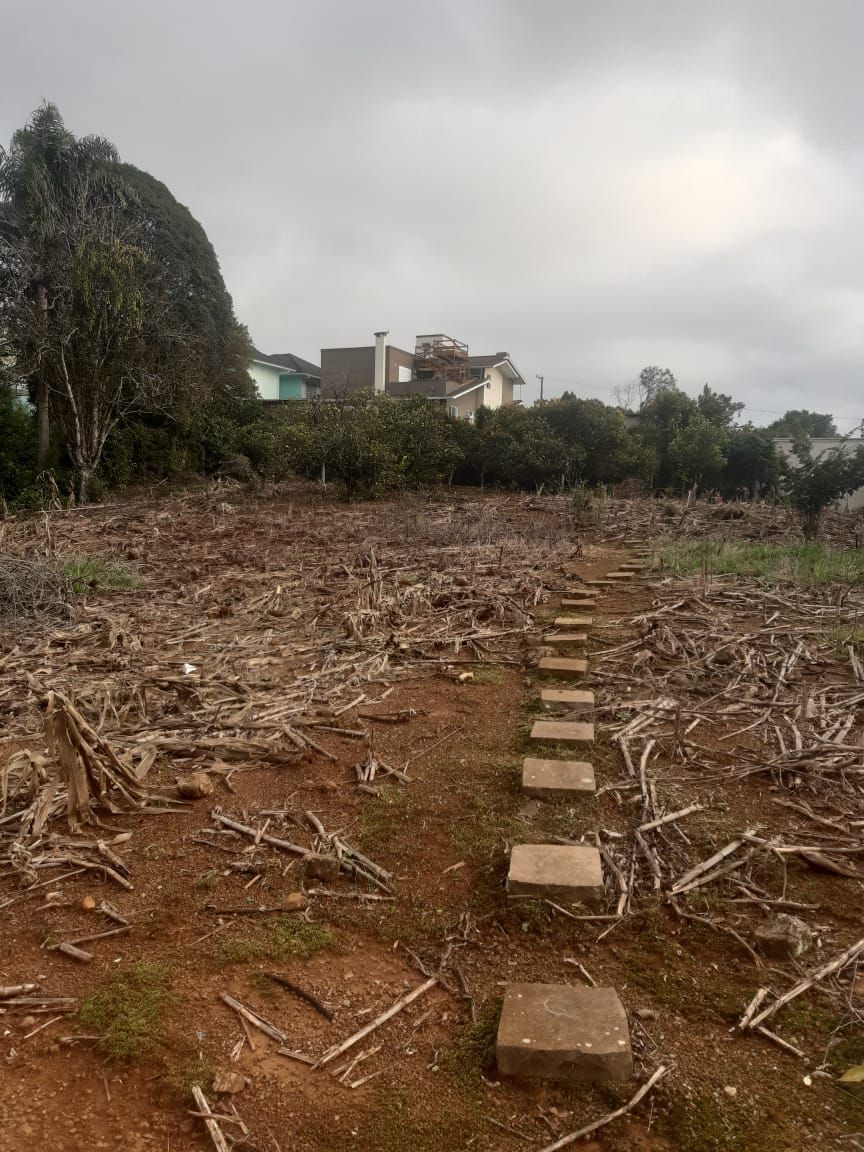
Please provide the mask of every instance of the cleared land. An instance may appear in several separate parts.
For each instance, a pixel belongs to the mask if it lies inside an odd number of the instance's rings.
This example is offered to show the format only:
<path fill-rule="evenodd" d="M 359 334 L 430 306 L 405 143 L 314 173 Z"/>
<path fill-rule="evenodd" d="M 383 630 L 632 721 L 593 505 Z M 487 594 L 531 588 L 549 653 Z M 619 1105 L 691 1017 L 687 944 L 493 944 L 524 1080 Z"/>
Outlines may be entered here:
<path fill-rule="evenodd" d="M 838 1077 L 864 1061 L 864 982 L 851 958 L 763 1020 L 774 1038 L 737 1024 L 761 987 L 766 989 L 752 1020 L 862 939 L 864 674 L 859 620 L 864 602 L 853 559 L 823 582 L 775 561 L 790 526 L 774 509 L 742 509 L 727 521 L 716 510 L 636 501 L 610 503 L 589 533 L 580 530 L 565 499 L 448 495 L 349 508 L 300 489 L 257 497 L 226 489 L 6 523 L 4 547 L 12 557 L 53 563 L 29 616 L 15 575 L 15 613 L 0 624 L 0 773 L 0 986 L 40 985 L 0 1002 L 5 1087 L 0 1097 L 0 1148 L 212 1148 L 189 1089 L 199 1084 L 237 1147 L 307 1151 L 539 1148 L 623 1105 L 660 1063 L 675 1067 L 638 1109 L 578 1148 L 711 1150 L 849 1148 L 864 1125 L 860 1087 Z M 490 1057 L 505 984 L 590 984 L 615 988 L 629 1014 L 639 1080 L 595 1086 L 528 1085 L 499 1077 Z M 598 586 L 584 687 L 594 690 L 596 796 L 551 802 L 524 797 L 520 778 L 533 722 L 544 715 L 536 667 L 565 593 L 612 571 L 648 543 L 653 565 L 626 585 Z M 600 847 L 607 892 L 602 908 L 506 899 L 511 845 L 559 840 Z M 45 741 L 46 717 L 89 762 L 93 821 L 69 831 L 64 790 L 50 791 L 58 760 Z M 779 958 L 758 934 L 779 910 L 806 920 L 814 943 L 798 958 Z M 296 1056 L 318 1060 L 434 976 L 438 982 L 341 1056 L 316 1069 Z M 705 560 L 705 537 L 762 547 L 759 570 Z M 203 770 L 215 789 L 198 800 L 180 800 L 175 783 Z M 855 543 L 855 523 L 832 517 L 827 528 L 836 545 Z M 243 1021 L 224 993 L 270 1024 L 278 1039 Z M 98 797 L 102 769 L 125 786 L 120 790 Z M 86 962 L 54 946 L 68 943 L 93 957 Z M 16 1006 L 21 996 L 70 1001 Z M 241 1092 L 218 1094 L 231 1071 Z"/>

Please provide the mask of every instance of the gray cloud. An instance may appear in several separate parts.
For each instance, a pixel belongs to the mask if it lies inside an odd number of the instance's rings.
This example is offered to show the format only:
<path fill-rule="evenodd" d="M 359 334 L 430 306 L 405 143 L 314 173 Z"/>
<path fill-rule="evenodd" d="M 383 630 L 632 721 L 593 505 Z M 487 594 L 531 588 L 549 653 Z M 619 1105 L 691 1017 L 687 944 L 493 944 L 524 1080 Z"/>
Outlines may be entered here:
<path fill-rule="evenodd" d="M 107 134 L 126 158 L 161 177 L 208 228 L 240 315 L 261 347 L 316 358 L 321 345 L 365 342 L 376 328 L 389 326 L 394 342 L 409 343 L 417 331 L 447 330 L 479 350 L 509 350 L 527 378 L 543 371 L 549 395 L 570 387 L 608 399 L 646 363 L 666 363 L 690 392 L 707 380 L 748 403 L 756 421 L 791 406 L 814 406 L 856 419 L 864 338 L 864 240 L 860 236 L 864 123 L 857 57 L 864 30 L 864 8 L 855 0 L 733 0 L 647 4 L 642 0 L 349 0 L 151 3 L 141 7 L 94 0 L 73 7 L 58 0 L 6 0 L 0 58 L 0 136 L 5 142 L 42 98 L 56 100 L 73 131 Z"/>

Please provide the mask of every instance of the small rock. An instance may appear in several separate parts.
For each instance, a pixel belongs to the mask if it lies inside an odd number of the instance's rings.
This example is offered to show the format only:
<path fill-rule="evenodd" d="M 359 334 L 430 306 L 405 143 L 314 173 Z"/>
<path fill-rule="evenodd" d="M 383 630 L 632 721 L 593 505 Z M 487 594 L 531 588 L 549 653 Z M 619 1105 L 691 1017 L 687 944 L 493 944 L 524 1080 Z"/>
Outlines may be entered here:
<path fill-rule="evenodd" d="M 310 853 L 304 857 L 306 877 L 328 882 L 332 882 L 337 879 L 340 869 L 340 860 L 336 857 L 323 854 Z"/>
<path fill-rule="evenodd" d="M 812 933 L 809 927 L 803 920 L 785 913 L 779 913 L 755 929 L 755 938 L 762 951 L 768 956 L 775 959 L 796 959 L 808 951 L 812 944 Z"/>
<path fill-rule="evenodd" d="M 95 898 L 91 895 L 85 895 L 81 901 L 81 907 L 85 910 L 94 910 L 96 906 Z"/>
<path fill-rule="evenodd" d="M 723 1090 L 727 1097 L 734 1099 L 737 1095 L 737 1087 L 730 1085 L 726 1085 Z"/>
<path fill-rule="evenodd" d="M 235 1094 L 244 1090 L 247 1085 L 247 1078 L 233 1071 L 225 1070 L 221 1070 L 216 1073 L 213 1080 L 213 1089 L 216 1093 L 223 1094 Z"/>
<path fill-rule="evenodd" d="M 35 1016 L 29 1015 L 24 1017 L 21 1023 L 22 1028 L 29 1029 L 35 1026 L 37 1021 Z"/>
<path fill-rule="evenodd" d="M 635 1009 L 633 1014 L 639 1019 L 649 1021 L 656 1019 L 656 1011 L 649 1008 L 638 1008 L 640 1009 Z"/>
<path fill-rule="evenodd" d="M 282 901 L 280 906 L 283 911 L 303 911 L 307 906 L 308 902 L 304 893 L 300 892 L 294 892 L 287 895 Z"/>
<path fill-rule="evenodd" d="M 214 790 L 214 786 L 209 776 L 203 772 L 195 772 L 177 781 L 177 789 L 180 796 L 187 799 L 196 799 L 211 795 Z"/>

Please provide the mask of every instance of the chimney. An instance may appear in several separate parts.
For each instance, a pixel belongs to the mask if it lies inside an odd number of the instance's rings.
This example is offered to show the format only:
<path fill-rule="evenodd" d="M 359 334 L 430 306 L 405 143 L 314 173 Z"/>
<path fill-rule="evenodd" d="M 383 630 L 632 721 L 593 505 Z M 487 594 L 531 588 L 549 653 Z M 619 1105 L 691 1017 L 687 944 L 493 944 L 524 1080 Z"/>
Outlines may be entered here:
<path fill-rule="evenodd" d="M 375 332 L 374 380 L 374 390 L 376 394 L 383 394 L 386 390 L 386 339 L 388 331 Z"/>

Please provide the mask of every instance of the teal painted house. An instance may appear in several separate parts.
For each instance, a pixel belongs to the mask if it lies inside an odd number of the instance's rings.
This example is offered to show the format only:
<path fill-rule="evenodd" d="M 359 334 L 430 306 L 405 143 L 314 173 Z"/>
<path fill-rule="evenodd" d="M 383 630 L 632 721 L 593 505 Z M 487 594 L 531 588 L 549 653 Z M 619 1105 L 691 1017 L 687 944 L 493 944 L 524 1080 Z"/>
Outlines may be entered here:
<path fill-rule="evenodd" d="M 249 366 L 249 372 L 255 382 L 260 398 L 265 401 L 272 402 L 301 399 L 310 399 L 318 396 L 320 391 L 320 367 L 290 353 L 270 355 L 266 355 L 256 350 Z"/>

